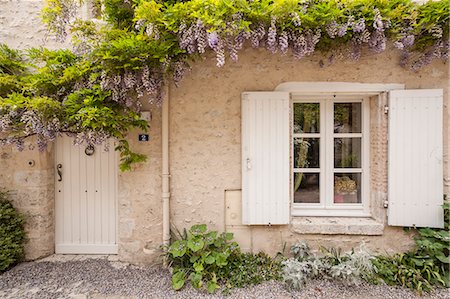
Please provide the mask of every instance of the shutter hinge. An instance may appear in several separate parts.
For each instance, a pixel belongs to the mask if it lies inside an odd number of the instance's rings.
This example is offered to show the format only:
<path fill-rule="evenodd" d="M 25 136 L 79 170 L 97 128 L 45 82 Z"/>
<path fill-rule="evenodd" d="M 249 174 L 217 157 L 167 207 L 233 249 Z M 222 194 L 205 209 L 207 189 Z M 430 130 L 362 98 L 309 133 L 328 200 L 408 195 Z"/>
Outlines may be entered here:
<path fill-rule="evenodd" d="M 384 113 L 387 114 L 388 114 L 389 110 L 389 106 L 387 105 L 385 105 L 384 108 Z"/>
<path fill-rule="evenodd" d="M 389 203 L 388 200 L 385 200 L 383 204 L 384 209 L 385 208 L 388 208 Z"/>

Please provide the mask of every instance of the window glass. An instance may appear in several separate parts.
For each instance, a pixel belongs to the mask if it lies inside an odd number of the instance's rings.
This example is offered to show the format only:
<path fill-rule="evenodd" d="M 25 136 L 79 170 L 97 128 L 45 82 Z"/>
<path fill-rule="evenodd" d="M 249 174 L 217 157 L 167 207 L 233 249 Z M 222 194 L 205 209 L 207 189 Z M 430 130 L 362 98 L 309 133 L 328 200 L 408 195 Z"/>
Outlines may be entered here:
<path fill-rule="evenodd" d="M 320 133 L 320 103 L 294 103 L 294 121 L 293 125 L 294 133 Z"/>
<path fill-rule="evenodd" d="M 294 168 L 320 168 L 320 138 L 294 138 Z"/>
<path fill-rule="evenodd" d="M 334 138 L 334 168 L 361 168 L 361 138 Z"/>
<path fill-rule="evenodd" d="M 294 203 L 320 203 L 320 175 L 317 173 L 294 173 Z"/>
<path fill-rule="evenodd" d="M 361 121 L 361 107 L 362 109 L 361 103 L 334 103 L 334 133 L 361 133 L 362 122 Z"/>
<path fill-rule="evenodd" d="M 361 173 L 334 173 L 334 204 L 347 203 L 361 203 Z"/>

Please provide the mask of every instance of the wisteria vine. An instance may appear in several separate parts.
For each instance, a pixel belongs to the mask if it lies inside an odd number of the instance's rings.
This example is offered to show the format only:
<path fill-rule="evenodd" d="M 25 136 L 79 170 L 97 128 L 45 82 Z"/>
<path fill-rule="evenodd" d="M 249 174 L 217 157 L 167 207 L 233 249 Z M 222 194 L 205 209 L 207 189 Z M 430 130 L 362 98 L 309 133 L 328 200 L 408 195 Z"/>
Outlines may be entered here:
<path fill-rule="evenodd" d="M 416 71 L 436 59 L 448 62 L 450 3 L 445 0 L 429 2 L 421 5 L 409 0 L 386 1 L 366 0 L 344 1 L 333 0 L 283 1 L 259 0 L 194 0 L 169 4 L 151 0 L 132 1 L 126 0 L 103 0 L 106 24 L 98 20 L 84 21 L 76 20 L 78 1 L 68 0 L 48 0 L 44 13 L 44 20 L 59 39 L 64 39 L 70 30 L 74 38 L 74 54 L 47 54 L 48 63 L 66 61 L 25 76 L 0 68 L 0 97 L 7 100 L 0 104 L 0 144 L 15 144 L 22 150 L 25 137 L 36 136 L 39 149 L 43 150 L 48 141 L 54 140 L 59 134 L 64 133 L 75 137 L 75 143 L 100 144 L 110 137 L 122 138 L 127 131 L 134 127 L 145 127 L 138 117 L 141 106 L 140 98 L 145 97 L 155 104 L 161 105 L 164 87 L 170 73 L 177 87 L 189 69 L 190 58 L 203 55 L 209 51 L 215 52 L 217 67 L 223 67 L 228 59 L 238 61 L 239 51 L 246 47 L 265 48 L 271 53 L 279 55 L 291 55 L 295 59 L 300 59 L 318 52 L 326 53 L 338 49 L 351 59 L 359 59 L 366 48 L 375 53 L 384 53 L 390 42 L 399 52 L 399 64 Z M 142 160 L 142 156 L 134 156 L 124 138 L 121 149 L 130 163 Z M 37 108 L 36 102 L 54 103 L 45 109 Z M 83 104 L 86 97 L 93 100 L 91 106 Z M 61 112 L 74 107 L 72 115 Z M 100 116 L 109 114 L 113 115 L 106 120 Z M 114 117 L 115 112 L 123 117 Z M 111 125 L 118 129 L 110 130 Z M 87 119 L 90 112 L 94 115 Z M 18 101 L 22 105 L 13 105 Z"/>

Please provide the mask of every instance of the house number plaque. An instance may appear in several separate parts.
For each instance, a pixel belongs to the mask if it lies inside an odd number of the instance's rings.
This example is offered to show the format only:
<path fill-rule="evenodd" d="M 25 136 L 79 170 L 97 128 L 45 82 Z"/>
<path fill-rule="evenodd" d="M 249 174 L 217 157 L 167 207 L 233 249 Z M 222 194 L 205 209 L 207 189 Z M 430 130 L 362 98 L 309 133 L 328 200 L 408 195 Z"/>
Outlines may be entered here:
<path fill-rule="evenodd" d="M 149 134 L 139 134 L 138 139 L 139 141 L 144 142 L 148 142 L 149 140 Z"/>

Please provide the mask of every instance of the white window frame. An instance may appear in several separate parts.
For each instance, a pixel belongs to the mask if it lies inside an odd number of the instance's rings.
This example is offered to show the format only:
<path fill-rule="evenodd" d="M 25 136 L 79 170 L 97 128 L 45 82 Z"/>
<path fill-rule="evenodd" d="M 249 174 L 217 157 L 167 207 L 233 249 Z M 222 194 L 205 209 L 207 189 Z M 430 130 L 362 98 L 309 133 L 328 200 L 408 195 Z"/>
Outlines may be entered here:
<path fill-rule="evenodd" d="M 370 216 L 369 208 L 370 194 L 370 109 L 369 97 L 363 95 L 349 95 L 321 94 L 323 95 L 297 96 L 299 95 L 292 96 L 291 101 L 292 112 L 294 103 L 320 103 L 320 133 L 313 134 L 309 133 L 302 134 L 294 133 L 292 126 L 291 133 L 291 156 L 293 156 L 293 141 L 295 137 L 314 138 L 320 138 L 320 185 L 320 203 L 294 203 L 293 200 L 294 193 L 292 189 L 292 216 L 350 216 L 365 217 Z M 349 137 L 361 137 L 361 168 L 334 168 L 334 137 L 342 138 Z M 334 133 L 334 103 L 362 103 L 361 110 L 362 124 L 361 133 Z M 334 203 L 334 173 L 361 173 L 361 203 L 337 204 Z M 293 187 L 294 172 L 314 173 L 318 171 L 305 168 L 295 169 L 292 158 L 291 169 L 291 182 Z"/>
<path fill-rule="evenodd" d="M 389 83 L 390 84 L 367 83 L 340 82 L 285 82 L 278 85 L 274 91 L 285 91 L 290 92 L 291 98 L 295 97 L 310 96 L 308 98 L 333 95 L 356 95 L 364 97 L 384 97 L 386 93 L 392 90 L 405 90 L 405 84 Z M 364 199 L 367 203 L 364 210 L 336 210 L 312 209 L 304 210 L 293 208 L 293 186 L 291 186 L 291 216 L 326 216 L 333 217 L 337 216 L 348 217 L 374 217 L 377 215 L 372 215 L 374 211 L 379 211 L 374 207 L 370 201 L 374 195 L 369 193 Z M 368 181 L 367 186 L 370 190 L 370 177 L 366 176 Z M 293 174 L 293 169 L 291 169 L 291 177 Z M 370 135 L 369 137 L 369 148 L 370 146 Z M 370 172 L 370 164 L 368 169 Z M 369 100 L 367 105 L 370 105 Z M 370 109 L 367 111 L 370 113 Z M 368 152 L 368 156 L 371 154 Z"/>

